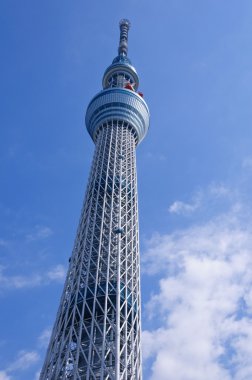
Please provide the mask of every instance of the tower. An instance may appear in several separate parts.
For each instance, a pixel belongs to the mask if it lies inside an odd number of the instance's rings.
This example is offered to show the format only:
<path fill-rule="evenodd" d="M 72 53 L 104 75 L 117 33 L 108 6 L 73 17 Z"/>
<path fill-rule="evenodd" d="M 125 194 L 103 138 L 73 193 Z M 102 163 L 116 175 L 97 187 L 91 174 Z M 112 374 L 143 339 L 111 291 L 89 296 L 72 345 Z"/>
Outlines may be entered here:
<path fill-rule="evenodd" d="M 127 56 L 129 21 L 124 19 L 120 23 L 120 40 L 117 56 L 106 70 L 103 77 L 103 89 L 91 101 L 88 106 L 85 120 L 88 131 L 95 144 L 95 151 L 83 207 L 65 284 L 59 308 L 41 375 L 39 380 L 57 380 L 61 379 L 78 380 L 141 380 L 140 313 L 139 244 L 136 165 L 135 148 L 146 135 L 149 125 L 149 111 L 141 93 L 137 93 L 139 82 L 138 75 Z"/>

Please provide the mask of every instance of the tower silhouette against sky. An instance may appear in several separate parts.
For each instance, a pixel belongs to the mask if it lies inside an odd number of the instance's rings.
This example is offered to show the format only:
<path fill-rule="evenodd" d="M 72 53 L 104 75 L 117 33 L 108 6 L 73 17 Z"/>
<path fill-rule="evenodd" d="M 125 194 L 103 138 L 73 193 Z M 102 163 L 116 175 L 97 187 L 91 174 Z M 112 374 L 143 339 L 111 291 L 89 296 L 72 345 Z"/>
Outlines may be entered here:
<path fill-rule="evenodd" d="M 140 380 L 142 376 L 141 365 L 140 286 L 139 269 L 139 241 L 136 164 L 135 149 L 147 133 L 149 125 L 149 111 L 141 93 L 137 92 L 139 81 L 137 73 L 127 56 L 129 20 L 120 20 L 120 38 L 118 55 L 104 73 L 102 84 L 104 88 L 91 100 L 86 113 L 86 125 L 89 133 L 95 144 L 95 151 L 85 198 L 62 297 L 41 375 L 39 380 L 50 380 L 69 379 L 73 380 L 106 379 Z"/>

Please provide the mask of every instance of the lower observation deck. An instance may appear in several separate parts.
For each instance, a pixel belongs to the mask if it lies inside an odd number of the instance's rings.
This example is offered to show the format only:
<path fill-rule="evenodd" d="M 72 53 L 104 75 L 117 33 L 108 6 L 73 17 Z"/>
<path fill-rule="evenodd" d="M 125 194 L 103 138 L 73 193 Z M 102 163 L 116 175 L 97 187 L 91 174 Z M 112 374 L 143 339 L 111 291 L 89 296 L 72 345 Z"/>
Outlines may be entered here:
<path fill-rule="evenodd" d="M 130 90 L 122 88 L 111 88 L 113 89 L 104 90 L 97 94 L 91 101 L 87 109 L 86 116 L 86 124 L 89 134 L 95 142 L 99 127 L 104 123 L 111 120 L 120 120 L 130 124 L 135 131 L 137 136 L 137 143 L 141 142 L 147 133 L 149 126 L 149 111 L 147 105 L 141 96 Z"/>

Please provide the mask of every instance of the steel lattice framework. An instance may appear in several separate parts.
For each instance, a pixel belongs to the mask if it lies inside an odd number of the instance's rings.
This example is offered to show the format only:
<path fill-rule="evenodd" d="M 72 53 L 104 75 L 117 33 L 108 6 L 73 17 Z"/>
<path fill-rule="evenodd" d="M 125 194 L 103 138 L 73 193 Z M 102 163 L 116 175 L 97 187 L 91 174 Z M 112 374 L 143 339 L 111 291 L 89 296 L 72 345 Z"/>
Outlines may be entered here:
<path fill-rule="evenodd" d="M 136 91 L 138 86 L 138 75 L 127 57 L 127 46 L 129 23 L 126 19 L 120 22 L 121 33 L 120 37 L 119 54 L 104 74 L 103 83 L 104 90 L 93 98 L 88 107 L 86 117 L 87 128 L 96 145 L 89 181 L 66 281 L 57 316 L 40 379 L 47 380 L 69 379 L 74 380 L 104 379 L 109 380 L 141 380 L 140 315 L 139 243 L 138 228 L 137 185 L 135 147 L 147 132 L 149 124 L 149 113 L 146 103 Z"/>

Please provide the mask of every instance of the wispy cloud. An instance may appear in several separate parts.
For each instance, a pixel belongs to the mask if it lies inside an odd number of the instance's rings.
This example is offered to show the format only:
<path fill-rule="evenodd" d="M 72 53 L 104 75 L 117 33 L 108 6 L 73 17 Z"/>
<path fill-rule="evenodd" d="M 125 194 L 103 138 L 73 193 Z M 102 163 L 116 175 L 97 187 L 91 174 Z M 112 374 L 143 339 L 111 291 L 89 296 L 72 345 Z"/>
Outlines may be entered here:
<path fill-rule="evenodd" d="M 24 370 L 28 368 L 34 364 L 39 360 L 39 356 L 37 352 L 35 351 L 20 351 L 16 359 L 11 365 L 7 367 L 6 372 L 11 372 L 19 370 Z"/>
<path fill-rule="evenodd" d="M 65 269 L 63 265 L 58 265 L 46 271 L 41 274 L 19 275 L 11 275 L 5 274 L 5 268 L 0 266 L 0 290 L 9 289 L 16 289 L 29 288 L 36 287 L 42 285 L 46 285 L 52 282 L 62 282 L 65 277 Z"/>
<path fill-rule="evenodd" d="M 169 207 L 168 211 L 172 214 L 184 215 L 193 213 L 195 211 L 200 207 L 202 203 L 202 199 L 204 195 L 202 191 L 198 191 L 196 194 L 195 193 L 190 201 L 191 202 L 185 202 L 178 200 L 172 203 Z"/>
<path fill-rule="evenodd" d="M 165 161 L 167 160 L 167 156 L 165 154 L 161 153 L 157 153 L 147 152 L 146 156 L 148 159 L 160 161 Z"/>
<path fill-rule="evenodd" d="M 252 167 L 252 156 L 247 156 L 247 158 L 246 156 L 242 162 L 242 167 L 246 169 L 251 169 Z"/>
<path fill-rule="evenodd" d="M 57 265 L 46 273 L 46 277 L 51 281 L 60 281 L 64 280 L 66 273 L 65 267 L 61 265 Z"/>
<path fill-rule="evenodd" d="M 25 370 L 31 367 L 39 361 L 39 354 L 35 351 L 24 351 L 24 350 L 19 352 L 17 356 L 9 366 L 7 366 L 4 370 L 0 370 L 0 380 L 11 380 L 13 379 L 13 375 L 17 372 Z"/>
<path fill-rule="evenodd" d="M 201 224 L 195 224 L 188 228 L 180 230 L 168 235 L 156 235 L 149 241 L 148 248 L 144 256 L 144 269 L 148 274 L 160 274 L 159 291 L 153 295 L 145 308 L 145 313 L 152 319 L 155 326 L 152 330 L 146 330 L 143 334 L 143 345 L 145 361 L 150 360 L 152 369 L 149 379 L 154 380 L 166 380 L 170 377 L 174 380 L 211 380 L 239 380 L 252 378 L 252 368 L 251 364 L 252 350 L 251 342 L 252 337 L 252 221 L 246 205 L 238 208 L 231 204 L 229 212 L 222 213 Z M 216 192 L 222 196 L 227 192 L 225 188 L 211 189 L 214 197 Z"/>
<path fill-rule="evenodd" d="M 213 183 L 208 186 L 205 196 L 206 194 L 206 197 L 213 196 L 211 197 L 216 197 L 216 198 L 228 196 L 228 197 L 233 195 L 233 193 L 235 192 L 225 185 L 221 183 L 217 184 L 215 183 Z"/>
<path fill-rule="evenodd" d="M 47 328 L 43 330 L 41 334 L 38 338 L 38 341 L 39 347 L 47 347 L 48 345 L 52 330 L 49 328 Z"/>
<path fill-rule="evenodd" d="M 200 204 L 199 200 L 196 200 L 191 203 L 187 203 L 180 201 L 175 201 L 174 203 L 170 205 L 169 210 L 170 213 L 179 214 L 186 214 L 194 212 L 198 207 L 199 209 Z"/>
<path fill-rule="evenodd" d="M 38 380 L 40 375 L 40 370 L 36 370 L 40 367 L 41 355 L 40 355 L 44 350 L 48 345 L 51 333 L 51 328 L 45 328 L 38 337 L 37 340 L 36 348 L 32 350 L 22 350 L 18 352 L 15 359 L 8 365 L 4 369 L 0 370 L 0 380 L 15 380 L 19 377 L 15 377 L 21 372 L 19 371 L 24 371 L 32 367 L 33 367 L 36 372 L 34 376 L 34 380 Z"/>
<path fill-rule="evenodd" d="M 0 380 L 12 380 L 12 378 L 8 375 L 6 371 L 0 371 Z"/>
<path fill-rule="evenodd" d="M 51 236 L 53 233 L 52 229 L 46 226 L 35 226 L 33 231 L 27 234 L 26 237 L 26 241 L 29 242 L 45 239 Z"/>
<path fill-rule="evenodd" d="M 0 247 L 8 247 L 8 241 L 3 239 L 0 239 Z"/>
<path fill-rule="evenodd" d="M 223 184 L 211 183 L 206 189 L 202 189 L 198 191 L 194 194 L 189 202 L 186 202 L 178 200 L 174 201 L 169 207 L 168 210 L 171 214 L 184 215 L 188 215 L 193 213 L 203 207 L 211 200 L 211 202 L 217 201 L 223 197 L 229 198 L 227 197 L 232 197 L 233 191 Z"/>

